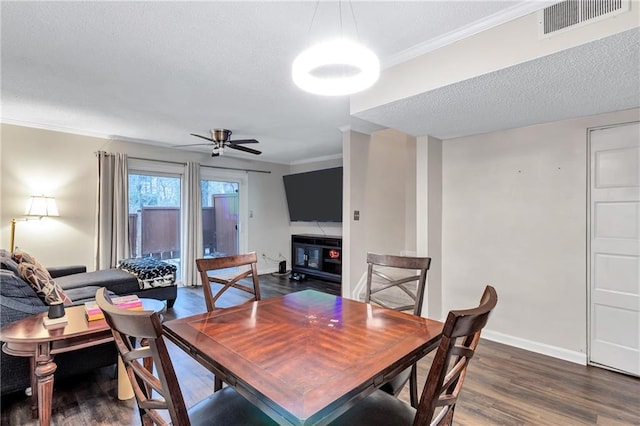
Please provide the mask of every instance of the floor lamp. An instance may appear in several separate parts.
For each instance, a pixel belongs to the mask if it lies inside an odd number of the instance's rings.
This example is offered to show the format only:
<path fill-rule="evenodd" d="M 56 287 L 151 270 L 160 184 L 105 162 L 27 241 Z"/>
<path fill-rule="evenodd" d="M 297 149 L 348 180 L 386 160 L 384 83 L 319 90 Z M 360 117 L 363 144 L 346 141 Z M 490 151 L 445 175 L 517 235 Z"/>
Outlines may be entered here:
<path fill-rule="evenodd" d="M 54 197 L 49 197 L 43 195 L 39 196 L 31 196 L 28 202 L 25 212 L 26 218 L 11 218 L 10 241 L 10 251 L 13 252 L 15 247 L 15 229 L 17 221 L 27 221 L 31 219 L 41 219 L 44 217 L 48 217 L 59 216 L 55 199 Z"/>

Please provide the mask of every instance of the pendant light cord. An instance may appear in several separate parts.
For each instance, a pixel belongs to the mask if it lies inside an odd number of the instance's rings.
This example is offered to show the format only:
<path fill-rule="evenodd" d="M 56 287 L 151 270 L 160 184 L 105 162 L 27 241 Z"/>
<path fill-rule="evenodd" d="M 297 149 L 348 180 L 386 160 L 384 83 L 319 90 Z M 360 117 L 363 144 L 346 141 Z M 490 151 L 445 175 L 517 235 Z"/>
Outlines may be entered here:
<path fill-rule="evenodd" d="M 356 33 L 356 37 L 357 41 L 360 41 L 359 33 L 356 19 L 355 14 L 353 8 L 353 2 L 350 0 L 349 1 L 349 3 L 353 19 Z"/>
<path fill-rule="evenodd" d="M 308 32 L 307 38 L 310 39 L 311 37 L 311 32 L 314 21 L 319 7 L 320 1 L 321 0 L 316 1 L 316 5 L 314 11 Z"/>
<path fill-rule="evenodd" d="M 343 23 L 342 15 L 342 11 L 341 0 L 339 0 L 338 4 L 339 8 L 339 14 L 340 30 L 341 38 L 345 39 L 344 38 Z"/>

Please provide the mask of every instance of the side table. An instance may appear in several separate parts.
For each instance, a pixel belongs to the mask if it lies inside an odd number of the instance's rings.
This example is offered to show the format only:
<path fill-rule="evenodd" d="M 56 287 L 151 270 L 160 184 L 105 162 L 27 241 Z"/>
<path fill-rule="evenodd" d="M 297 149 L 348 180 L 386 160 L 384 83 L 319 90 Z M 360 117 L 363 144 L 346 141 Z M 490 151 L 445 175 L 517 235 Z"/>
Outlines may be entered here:
<path fill-rule="evenodd" d="M 102 344 L 114 340 L 110 329 L 104 320 L 87 322 L 84 306 L 74 306 L 65 308 L 67 323 L 59 326 L 46 328 L 43 323 L 43 319 L 48 313 L 35 314 L 12 323 L 2 328 L 1 333 L 3 343 L 2 350 L 9 355 L 27 357 L 31 358 L 30 365 L 32 396 L 32 413 L 34 418 L 38 417 L 40 425 L 49 426 L 51 419 L 52 399 L 54 383 L 54 373 L 57 367 L 53 360 L 55 354 L 71 351 Z"/>

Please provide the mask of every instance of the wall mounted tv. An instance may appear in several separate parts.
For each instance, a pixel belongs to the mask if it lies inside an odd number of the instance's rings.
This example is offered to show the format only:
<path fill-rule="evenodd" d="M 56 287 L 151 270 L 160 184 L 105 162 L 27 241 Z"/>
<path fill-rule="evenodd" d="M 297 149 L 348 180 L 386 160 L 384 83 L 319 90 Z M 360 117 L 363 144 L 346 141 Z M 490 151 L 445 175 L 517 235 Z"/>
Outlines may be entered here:
<path fill-rule="evenodd" d="M 285 190 L 289 213 L 290 221 L 295 222 L 313 221 L 322 222 L 342 222 L 342 196 L 343 168 L 339 167 L 283 176 Z"/>

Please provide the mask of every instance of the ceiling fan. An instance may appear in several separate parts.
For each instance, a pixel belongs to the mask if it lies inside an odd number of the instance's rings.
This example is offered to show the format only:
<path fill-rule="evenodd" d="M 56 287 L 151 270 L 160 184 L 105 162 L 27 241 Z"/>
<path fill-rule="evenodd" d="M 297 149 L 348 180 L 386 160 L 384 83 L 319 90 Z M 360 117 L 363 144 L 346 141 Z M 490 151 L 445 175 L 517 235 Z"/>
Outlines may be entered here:
<path fill-rule="evenodd" d="M 211 137 L 203 136 L 192 132 L 191 135 L 208 141 L 211 143 L 202 143 L 198 144 L 182 145 L 181 146 L 187 146 L 208 145 L 213 144 L 212 158 L 223 154 L 225 148 L 229 148 L 238 150 L 257 155 L 261 155 L 261 151 L 260 151 L 244 146 L 244 144 L 259 143 L 259 141 L 255 139 L 230 140 L 230 138 L 232 131 L 225 129 L 211 129 Z"/>

